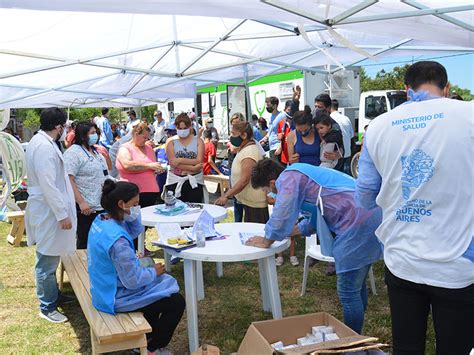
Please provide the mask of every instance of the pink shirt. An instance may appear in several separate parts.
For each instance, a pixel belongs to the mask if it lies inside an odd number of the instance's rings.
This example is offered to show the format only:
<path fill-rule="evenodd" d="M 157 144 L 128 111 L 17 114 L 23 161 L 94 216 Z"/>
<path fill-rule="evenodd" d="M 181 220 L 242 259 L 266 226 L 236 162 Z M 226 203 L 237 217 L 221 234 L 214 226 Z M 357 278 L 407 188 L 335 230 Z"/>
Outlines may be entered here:
<path fill-rule="evenodd" d="M 121 181 L 127 181 L 136 184 L 139 188 L 139 193 L 148 192 L 160 192 L 157 182 L 154 170 L 150 169 L 139 171 L 131 171 L 125 169 L 118 158 L 116 161 L 116 167 L 119 173 Z M 128 150 L 131 156 L 131 160 L 135 162 L 146 163 L 156 162 L 156 158 L 153 150 L 149 145 L 145 145 L 146 156 L 136 147 L 130 141 L 120 146 Z"/>

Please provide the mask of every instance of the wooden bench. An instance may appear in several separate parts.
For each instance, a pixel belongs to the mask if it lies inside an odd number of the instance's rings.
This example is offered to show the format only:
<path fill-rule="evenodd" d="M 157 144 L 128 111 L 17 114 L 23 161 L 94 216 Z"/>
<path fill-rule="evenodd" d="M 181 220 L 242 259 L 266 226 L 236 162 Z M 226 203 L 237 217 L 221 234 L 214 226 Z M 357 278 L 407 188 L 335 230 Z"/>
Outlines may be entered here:
<path fill-rule="evenodd" d="M 229 176 L 221 175 L 205 175 L 204 177 L 204 181 L 214 182 L 219 184 L 220 188 L 221 196 L 224 196 L 226 189 L 230 189 L 230 181 Z"/>
<path fill-rule="evenodd" d="M 24 221 L 25 211 L 16 211 L 14 212 L 7 212 L 6 215 L 8 219 L 12 222 L 12 226 L 9 234 L 7 237 L 7 241 L 11 244 L 16 247 L 20 246 L 23 236 L 25 229 L 25 225 Z"/>
<path fill-rule="evenodd" d="M 141 312 L 120 313 L 113 315 L 96 310 L 92 303 L 87 261 L 87 250 L 78 250 L 74 254 L 61 257 L 61 265 L 59 287 L 62 291 L 65 270 L 86 318 L 90 326 L 92 353 L 96 354 L 135 348 L 139 348 L 141 354 L 147 354 L 147 344 L 146 333 L 151 332 L 151 328 Z"/>

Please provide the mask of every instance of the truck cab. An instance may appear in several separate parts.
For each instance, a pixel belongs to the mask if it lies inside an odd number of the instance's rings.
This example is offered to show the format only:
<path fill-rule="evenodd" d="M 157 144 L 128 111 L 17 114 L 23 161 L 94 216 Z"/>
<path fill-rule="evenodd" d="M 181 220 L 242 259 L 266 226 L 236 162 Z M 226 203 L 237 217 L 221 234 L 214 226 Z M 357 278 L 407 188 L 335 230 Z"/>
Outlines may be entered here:
<path fill-rule="evenodd" d="M 358 122 L 358 140 L 360 142 L 366 126 L 375 118 L 384 113 L 392 110 L 399 105 L 407 101 L 406 92 L 399 90 L 380 90 L 378 91 L 369 91 L 361 93 L 360 100 Z"/>

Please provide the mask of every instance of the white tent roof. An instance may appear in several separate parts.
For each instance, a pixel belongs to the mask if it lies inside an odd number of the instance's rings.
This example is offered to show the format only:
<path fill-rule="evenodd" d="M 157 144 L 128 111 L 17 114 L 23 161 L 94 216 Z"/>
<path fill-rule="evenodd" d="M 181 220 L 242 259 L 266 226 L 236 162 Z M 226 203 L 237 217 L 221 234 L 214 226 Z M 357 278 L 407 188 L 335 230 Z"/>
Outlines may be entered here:
<path fill-rule="evenodd" d="M 0 107 L 91 106 L 134 106 L 151 104 L 171 98 L 195 97 L 195 84 L 201 86 L 253 78 L 275 72 L 293 69 L 317 72 L 315 68 L 330 64 L 333 71 L 367 59 L 426 55 L 473 51 L 473 25 L 474 5 L 469 1 L 453 1 L 447 2 L 418 0 L 388 1 L 365 0 L 357 3 L 341 0 L 242 0 L 238 1 L 208 0 L 103 0 L 47 1 L 21 0 L 0 0 Z"/>

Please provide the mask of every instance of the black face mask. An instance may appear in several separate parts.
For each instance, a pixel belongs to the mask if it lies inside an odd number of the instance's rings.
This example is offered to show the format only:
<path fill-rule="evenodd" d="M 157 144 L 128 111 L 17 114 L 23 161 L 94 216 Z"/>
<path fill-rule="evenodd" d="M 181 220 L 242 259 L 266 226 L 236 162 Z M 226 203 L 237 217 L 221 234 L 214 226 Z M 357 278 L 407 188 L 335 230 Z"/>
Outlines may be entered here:
<path fill-rule="evenodd" d="M 273 108 L 271 105 L 270 107 L 266 107 L 267 112 L 269 113 L 273 113 Z"/>
<path fill-rule="evenodd" d="M 233 146 L 238 147 L 240 147 L 243 141 L 243 139 L 239 136 L 236 137 L 232 136 L 230 138 L 230 142 Z"/>

